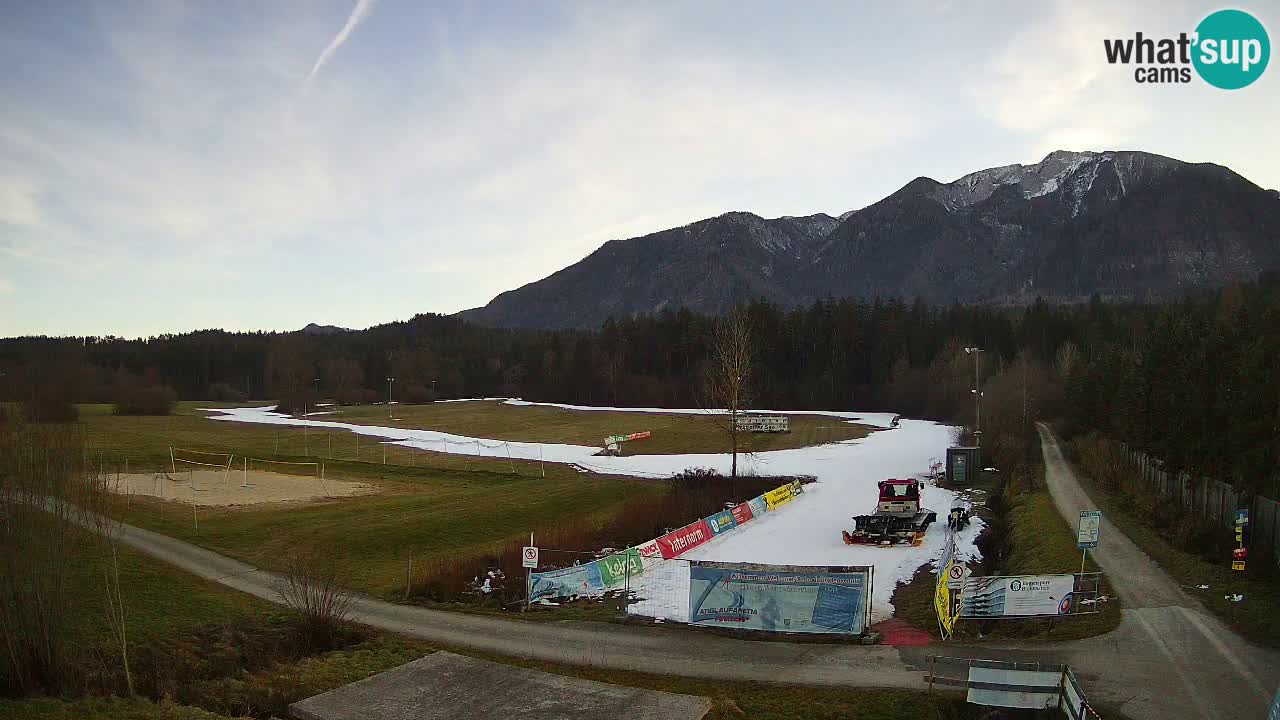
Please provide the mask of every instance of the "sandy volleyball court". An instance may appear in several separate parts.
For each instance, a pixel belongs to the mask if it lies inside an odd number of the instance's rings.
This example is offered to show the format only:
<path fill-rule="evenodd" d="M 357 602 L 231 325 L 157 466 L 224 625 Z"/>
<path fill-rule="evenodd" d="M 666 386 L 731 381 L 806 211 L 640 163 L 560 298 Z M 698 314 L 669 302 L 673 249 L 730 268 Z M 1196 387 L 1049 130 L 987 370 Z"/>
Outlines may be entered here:
<path fill-rule="evenodd" d="M 233 469 L 228 472 L 217 470 L 180 471 L 176 473 L 123 474 L 112 478 L 113 489 L 120 494 L 142 495 L 202 506 L 233 506 L 275 502 L 304 501 L 362 495 L 377 492 L 378 488 L 373 484 L 329 479 L 322 480 L 318 477 L 251 470 L 247 473 Z"/>

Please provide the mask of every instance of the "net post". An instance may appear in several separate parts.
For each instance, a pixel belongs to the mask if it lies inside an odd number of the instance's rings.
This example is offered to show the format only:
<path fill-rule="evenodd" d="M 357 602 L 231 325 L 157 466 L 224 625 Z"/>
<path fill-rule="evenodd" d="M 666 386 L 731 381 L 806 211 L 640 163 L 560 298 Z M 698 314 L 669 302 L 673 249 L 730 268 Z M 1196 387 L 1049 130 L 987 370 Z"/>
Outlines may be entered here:
<path fill-rule="evenodd" d="M 170 457 L 171 461 L 171 471 L 176 475 L 176 463 L 175 461 L 173 447 L 169 446 Z"/>

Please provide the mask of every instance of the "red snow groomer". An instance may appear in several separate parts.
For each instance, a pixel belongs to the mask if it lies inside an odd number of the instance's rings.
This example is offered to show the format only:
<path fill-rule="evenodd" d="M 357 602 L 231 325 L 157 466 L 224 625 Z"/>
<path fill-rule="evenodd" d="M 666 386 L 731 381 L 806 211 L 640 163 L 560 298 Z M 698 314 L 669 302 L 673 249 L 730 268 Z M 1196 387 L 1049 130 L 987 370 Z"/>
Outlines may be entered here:
<path fill-rule="evenodd" d="M 842 530 L 843 539 L 846 544 L 896 545 L 901 544 L 920 545 L 929 525 L 936 520 L 936 513 L 921 507 L 921 482 L 915 479 L 888 479 L 878 483 L 879 499 L 874 514 L 856 516 L 852 518 L 855 524 L 853 531 Z"/>

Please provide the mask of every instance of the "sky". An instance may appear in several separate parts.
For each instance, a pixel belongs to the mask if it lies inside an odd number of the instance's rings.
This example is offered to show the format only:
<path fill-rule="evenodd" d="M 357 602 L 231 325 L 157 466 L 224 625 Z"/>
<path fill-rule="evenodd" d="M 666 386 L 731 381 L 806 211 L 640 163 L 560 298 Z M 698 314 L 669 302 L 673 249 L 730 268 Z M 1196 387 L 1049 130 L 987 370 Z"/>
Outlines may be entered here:
<path fill-rule="evenodd" d="M 1273 119 L 1280 114 L 1280 68 L 1271 69 L 1249 88 L 1227 92 L 1202 84 L 1138 85 L 1130 68 L 1106 65 L 1103 38 L 1189 33 L 1216 5 L 1178 0 L 1154 3 L 903 0 L 896 2 L 422 2 L 418 0 L 183 0 L 44 3 L 0 0 L 0 256 L 0 336 L 31 334 L 144 336 L 197 329 L 297 329 L 310 322 L 360 328 L 428 312 L 457 312 L 574 263 L 610 239 L 636 236 L 740 209 L 769 217 L 843 212 L 867 206 L 921 175 L 947 182 L 984 167 L 1036 162 L 1051 150 L 1134 149 L 1227 166 L 1265 188 L 1280 188 L 1280 148 Z M 1280 7 L 1262 2 L 1232 5 L 1255 14 L 1276 38 Z"/>

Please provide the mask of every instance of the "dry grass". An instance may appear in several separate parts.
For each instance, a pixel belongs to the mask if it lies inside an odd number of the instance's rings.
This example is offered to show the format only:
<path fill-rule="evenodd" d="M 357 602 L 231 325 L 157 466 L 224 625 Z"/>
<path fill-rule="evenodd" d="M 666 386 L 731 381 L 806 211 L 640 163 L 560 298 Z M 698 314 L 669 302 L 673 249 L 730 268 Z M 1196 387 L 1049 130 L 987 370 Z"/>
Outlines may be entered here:
<path fill-rule="evenodd" d="M 395 405 L 393 411 L 397 420 L 388 420 L 386 405 L 373 405 L 332 408 L 335 412 L 322 419 L 373 426 L 437 430 L 462 435 L 500 440 L 603 446 L 605 436 L 650 430 L 654 433 L 650 439 L 624 444 L 623 454 L 728 453 L 731 443 L 724 429 L 709 417 L 693 415 L 568 410 L 554 407 L 506 405 L 499 401 L 472 401 L 415 405 Z M 865 437 L 872 428 L 833 417 L 797 415 L 790 417 L 791 433 L 740 433 L 741 452 L 752 452 L 796 448 Z"/>

